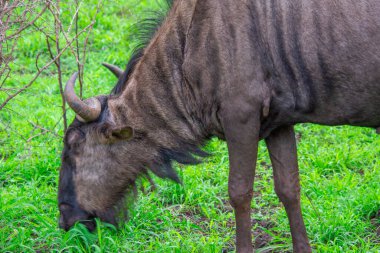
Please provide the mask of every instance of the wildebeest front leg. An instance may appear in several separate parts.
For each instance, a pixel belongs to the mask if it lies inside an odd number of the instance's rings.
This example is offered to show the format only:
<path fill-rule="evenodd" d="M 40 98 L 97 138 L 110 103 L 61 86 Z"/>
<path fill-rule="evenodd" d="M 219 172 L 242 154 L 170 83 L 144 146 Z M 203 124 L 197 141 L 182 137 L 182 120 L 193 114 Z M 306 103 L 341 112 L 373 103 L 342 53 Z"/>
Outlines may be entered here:
<path fill-rule="evenodd" d="M 225 134 L 227 142 L 229 154 L 230 168 L 228 186 L 229 195 L 231 204 L 235 211 L 236 227 L 236 246 L 237 252 L 253 252 L 251 229 L 251 209 L 250 205 L 253 194 L 253 185 L 256 165 L 259 128 L 259 120 L 246 120 L 242 121 L 237 118 L 230 118 L 226 124 L 224 124 Z"/>
<path fill-rule="evenodd" d="M 271 134 L 266 140 L 267 147 L 269 152 L 273 167 L 275 190 L 279 198 L 284 205 L 287 213 L 290 225 L 293 243 L 293 248 L 294 252 L 311 252 L 301 211 L 300 202 L 300 196 L 299 173 L 297 159 L 297 153 L 295 136 L 293 126 L 288 126 L 286 127 L 282 127 L 272 132 Z"/>

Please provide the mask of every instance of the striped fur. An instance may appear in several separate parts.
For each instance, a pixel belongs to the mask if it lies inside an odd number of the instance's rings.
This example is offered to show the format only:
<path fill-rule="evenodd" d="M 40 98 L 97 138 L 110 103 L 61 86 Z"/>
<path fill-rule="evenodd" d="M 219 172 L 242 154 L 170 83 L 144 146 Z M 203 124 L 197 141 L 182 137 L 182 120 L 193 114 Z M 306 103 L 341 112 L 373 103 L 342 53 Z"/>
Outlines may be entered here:
<path fill-rule="evenodd" d="M 136 180 L 150 171 L 161 177 L 180 181 L 170 164 L 174 161 L 188 165 L 198 162 L 197 156 L 206 155 L 198 148 L 213 135 L 227 140 L 230 154 L 230 169 L 229 192 L 237 221 L 237 250 L 248 253 L 252 248 L 246 224 L 250 223 L 247 207 L 252 195 L 253 171 L 257 150 L 257 141 L 265 138 L 274 166 L 276 191 L 288 212 L 292 231 L 294 250 L 300 252 L 311 252 L 300 213 L 298 171 L 295 153 L 294 133 L 290 126 L 304 122 L 332 125 L 346 124 L 376 128 L 380 126 L 380 43 L 380 3 L 375 0 L 352 1 L 336 0 L 241 0 L 237 1 L 221 0 L 176 0 L 163 23 L 146 46 L 134 56 L 111 95 L 99 97 L 103 104 L 102 115 L 96 122 L 84 124 L 74 122 L 67 133 L 61 171 L 59 201 L 61 205 L 68 204 L 91 216 L 109 212 Z M 288 168 L 294 169 L 288 174 L 281 175 Z M 133 136 L 123 135 L 133 131 Z"/>

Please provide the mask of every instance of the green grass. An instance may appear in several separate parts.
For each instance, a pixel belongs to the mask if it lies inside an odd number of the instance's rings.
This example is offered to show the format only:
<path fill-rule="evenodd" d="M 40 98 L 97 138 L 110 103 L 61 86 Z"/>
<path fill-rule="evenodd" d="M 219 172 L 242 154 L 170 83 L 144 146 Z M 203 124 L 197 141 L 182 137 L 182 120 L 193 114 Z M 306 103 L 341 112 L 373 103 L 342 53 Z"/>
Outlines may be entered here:
<path fill-rule="evenodd" d="M 128 220 L 118 230 L 107 224 L 99 224 L 97 231 L 91 234 L 79 224 L 68 233 L 58 230 L 57 186 L 62 138 L 49 133 L 27 140 L 42 131 L 34 128 L 29 120 L 63 135 L 62 121 L 56 125 L 61 116 L 60 105 L 61 101 L 54 68 L 50 68 L 31 88 L 11 102 L 0 114 L 0 252 L 224 252 L 234 251 L 234 219 L 227 195 L 228 157 L 225 143 L 214 138 L 205 149 L 214 154 L 198 166 L 180 167 L 183 186 L 155 178 L 159 189 L 148 194 L 139 193 Z M 313 125 L 301 125 L 296 128 L 299 139 L 298 148 L 302 188 L 302 207 L 308 234 L 315 252 L 380 252 L 380 217 L 375 215 L 380 208 L 380 138 L 370 129 L 347 127 L 324 127 Z M 154 1 L 109 1 L 102 7 L 90 41 L 90 46 L 85 69 L 85 97 L 109 92 L 117 80 L 99 65 L 104 61 L 124 66 L 136 42 L 131 24 L 145 15 L 144 9 L 158 7 Z M 257 221 L 252 230 L 258 236 L 270 235 L 271 239 L 259 252 L 282 252 L 291 250 L 291 240 L 286 215 L 273 190 L 272 172 L 265 145 L 261 142 L 256 176 L 252 218 Z M 14 72 L 7 86 L 27 83 L 35 73 L 34 58 L 38 52 L 46 50 L 46 45 L 39 34 L 31 34 L 22 38 L 18 46 L 16 62 L 13 66 Z M 63 60 L 64 80 L 75 70 L 75 63 L 66 54 Z M 81 25 L 85 26 L 95 7 L 89 7 L 90 12 L 82 14 Z M 83 7 L 94 5 L 96 0 L 86 1 Z M 0 102 L 7 96 L 0 93 Z M 71 120 L 74 114 L 70 111 L 68 116 Z"/>

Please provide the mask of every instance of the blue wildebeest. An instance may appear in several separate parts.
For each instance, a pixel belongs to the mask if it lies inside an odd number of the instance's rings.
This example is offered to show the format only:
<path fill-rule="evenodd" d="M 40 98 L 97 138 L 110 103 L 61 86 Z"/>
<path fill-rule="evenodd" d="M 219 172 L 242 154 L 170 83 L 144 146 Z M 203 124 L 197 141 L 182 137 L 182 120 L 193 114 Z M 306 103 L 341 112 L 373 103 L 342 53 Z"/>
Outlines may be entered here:
<path fill-rule="evenodd" d="M 311 252 L 300 208 L 300 191 L 295 139 L 293 124 L 307 122 L 328 125 L 350 125 L 376 128 L 380 127 L 380 1 L 374 0 L 350 1 L 346 0 L 201 0 L 175 0 L 168 15 L 145 48 L 131 60 L 124 72 L 115 66 L 106 65 L 120 78 L 111 96 L 99 96 L 82 101 L 74 93 L 75 73 L 68 82 L 65 91 L 67 102 L 78 115 L 65 134 L 59 185 L 60 226 L 68 230 L 76 221 L 84 221 L 89 229 L 93 229 L 92 217 L 115 223 L 115 206 L 134 185 L 137 178 L 149 175 L 150 171 L 161 177 L 179 180 L 171 165 L 172 160 L 187 165 L 197 162 L 196 157 L 204 155 L 199 147 L 213 135 L 227 141 L 230 166 L 228 183 L 230 200 L 235 212 L 236 224 L 236 246 L 238 252 L 252 252 L 250 205 L 252 197 L 258 142 L 265 139 L 273 166 L 275 190 L 288 215 L 295 252 Z"/>

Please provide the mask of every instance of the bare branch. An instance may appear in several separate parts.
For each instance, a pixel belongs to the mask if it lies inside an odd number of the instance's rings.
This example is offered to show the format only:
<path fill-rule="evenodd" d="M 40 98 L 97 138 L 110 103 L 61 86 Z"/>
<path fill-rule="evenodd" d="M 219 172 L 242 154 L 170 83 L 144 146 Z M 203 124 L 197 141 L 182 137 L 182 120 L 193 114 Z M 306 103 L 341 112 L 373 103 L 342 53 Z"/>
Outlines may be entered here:
<path fill-rule="evenodd" d="M 33 25 L 43 14 L 46 10 L 48 6 L 47 4 L 40 13 L 31 21 L 24 25 L 20 28 L 14 33 L 11 35 L 7 36 L 3 38 L 0 38 L 0 43 L 4 42 L 4 41 L 13 39 L 18 36 L 19 36 L 21 32 Z"/>
<path fill-rule="evenodd" d="M 42 130 L 43 133 L 50 133 L 55 136 L 57 137 L 61 137 L 59 138 L 63 137 L 59 135 L 55 132 L 39 125 L 33 122 L 29 121 L 28 121 L 34 128 Z M 28 140 L 31 139 L 30 137 Z M 53 130 L 55 128 L 54 126 Z M 56 126 L 58 123 L 55 125 Z"/>
<path fill-rule="evenodd" d="M 38 62 L 39 58 L 42 53 L 40 53 L 42 52 L 38 53 L 36 57 L 35 64 L 37 70 L 40 71 L 38 64 Z"/>
<path fill-rule="evenodd" d="M 95 21 L 93 21 L 75 36 L 62 50 L 55 58 L 50 61 L 43 67 L 37 73 L 34 77 L 29 83 L 25 85 L 19 90 L 13 94 L 8 97 L 0 106 L 0 110 L 4 108 L 8 103 L 8 102 L 21 93 L 31 86 L 40 75 L 45 70 L 59 58 L 66 50 L 80 35 L 86 31 L 91 27 L 94 25 Z"/>
<path fill-rule="evenodd" d="M 78 76 L 83 79 L 80 81 L 82 82 L 81 91 L 80 95 L 82 96 L 83 80 L 84 64 L 86 60 L 86 56 L 88 40 L 91 32 L 93 28 L 94 27 L 91 27 L 88 32 L 84 42 L 83 49 L 83 57 L 82 64 L 79 65 L 79 73 L 83 73 Z M 94 14 L 93 20 L 95 20 L 97 15 L 99 12 L 101 4 L 102 1 L 100 0 L 98 3 L 95 15 Z"/>
<path fill-rule="evenodd" d="M 65 52 L 64 57 L 70 57 L 75 58 L 79 74 L 80 89 L 81 97 L 83 92 L 83 72 L 91 34 L 98 14 L 101 6 L 102 0 L 98 0 L 96 12 L 93 16 L 88 18 L 89 22 L 84 28 L 79 26 L 80 12 L 83 2 L 80 0 L 71 0 L 69 5 L 61 5 L 61 0 L 16 0 L 10 1 L 4 0 L 0 0 L 0 90 L 5 97 L 0 103 L 0 110 L 12 110 L 8 103 L 19 95 L 27 91 L 46 70 L 53 65 L 55 67 L 62 100 L 60 101 L 62 110 L 62 114 L 54 129 L 58 124 L 63 126 L 65 132 L 67 128 L 66 107 L 65 99 L 63 95 L 63 68 L 61 58 Z M 29 81 L 16 85 L 6 82 L 17 67 L 15 59 L 15 51 L 24 36 L 35 32 L 44 35 L 46 42 L 46 48 L 44 51 L 32 52 L 35 56 L 35 63 L 36 72 Z M 35 127 L 29 134 L 29 138 L 23 135 L 23 138 L 26 142 L 30 142 L 39 136 L 49 133 L 58 136 L 54 131 L 35 123 L 29 122 Z M 75 9 L 71 17 L 62 19 L 61 13 L 68 11 L 60 9 L 64 6 L 72 7 L 74 3 Z M 42 60 L 46 57 L 51 57 L 47 60 Z M 29 69 L 22 69 L 22 71 L 29 71 Z M 24 114 L 23 119 L 28 117 Z M 68 50 L 70 54 L 65 54 Z M 20 68 L 25 68 L 22 64 Z M 36 132 L 39 128 L 40 132 Z"/>
<path fill-rule="evenodd" d="M 79 82 L 80 90 L 79 95 L 81 99 L 83 95 L 83 84 L 82 69 L 80 61 L 80 53 L 79 40 L 77 40 L 76 43 L 76 49 L 77 63 L 77 67 L 79 75 Z M 79 33 L 78 32 L 78 25 L 79 17 L 78 13 L 76 13 L 75 18 L 75 34 Z M 76 8 L 77 9 L 79 10 L 79 5 L 78 0 L 75 0 Z"/>

